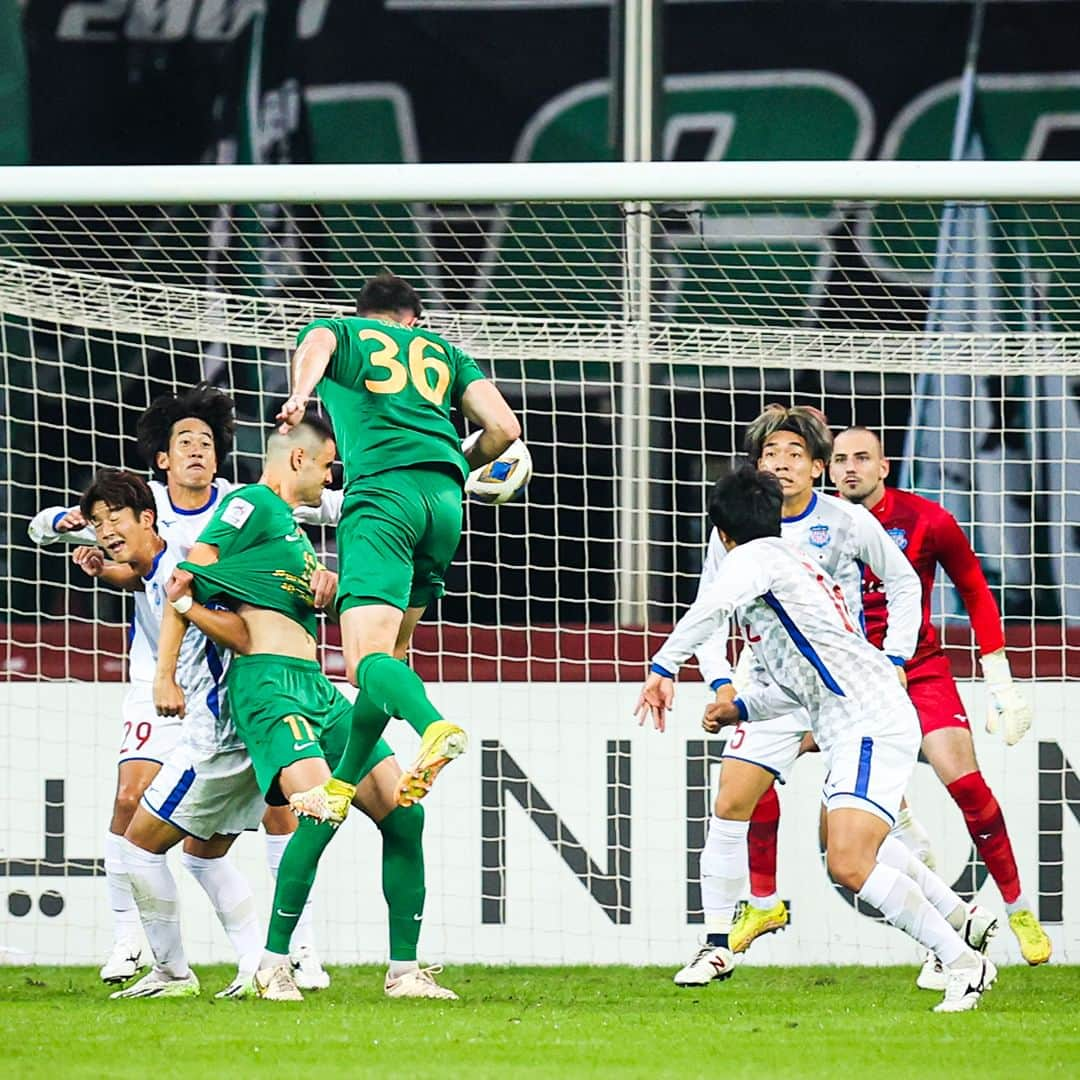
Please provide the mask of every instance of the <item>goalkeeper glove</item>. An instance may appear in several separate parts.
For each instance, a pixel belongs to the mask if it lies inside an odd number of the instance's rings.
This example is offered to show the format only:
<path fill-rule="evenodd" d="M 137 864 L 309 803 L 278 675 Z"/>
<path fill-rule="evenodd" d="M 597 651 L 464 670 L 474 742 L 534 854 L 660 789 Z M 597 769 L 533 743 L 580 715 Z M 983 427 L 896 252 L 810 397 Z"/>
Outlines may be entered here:
<path fill-rule="evenodd" d="M 986 723 L 986 731 L 994 735 L 1001 729 L 1006 745 L 1011 746 L 1019 742 L 1032 725 L 1033 711 L 1030 703 L 1023 698 L 1013 682 L 1008 659 L 1003 649 L 981 657 L 983 673 L 989 692 L 990 699 Z"/>

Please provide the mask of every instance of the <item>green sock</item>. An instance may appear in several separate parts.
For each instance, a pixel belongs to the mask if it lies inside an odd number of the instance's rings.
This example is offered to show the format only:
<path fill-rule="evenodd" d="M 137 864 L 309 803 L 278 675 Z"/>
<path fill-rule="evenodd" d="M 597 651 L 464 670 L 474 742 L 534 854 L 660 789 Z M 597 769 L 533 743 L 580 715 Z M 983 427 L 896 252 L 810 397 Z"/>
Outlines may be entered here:
<path fill-rule="evenodd" d="M 341 758 L 332 773 L 335 778 L 356 785 L 368 770 L 367 762 L 390 718 L 361 688 L 356 697 L 353 706 L 349 737 Z"/>
<path fill-rule="evenodd" d="M 372 653 L 358 663 L 356 674 L 358 687 L 365 692 L 372 701 L 380 704 L 386 714 L 404 719 L 422 736 L 429 726 L 443 718 L 429 700 L 423 682 L 406 663 L 385 653 Z"/>
<path fill-rule="evenodd" d="M 296 831 L 292 836 L 283 853 L 278 871 L 268 931 L 266 948 L 270 952 L 287 955 L 293 930 L 303 911 L 314 881 L 317 864 L 324 850 L 336 832 L 330 825 L 307 817 L 301 817 Z"/>
<path fill-rule="evenodd" d="M 423 806 L 396 807 L 378 825 L 382 838 L 382 887 L 389 914 L 390 961 L 415 961 L 426 892 L 422 838 L 424 815 Z"/>

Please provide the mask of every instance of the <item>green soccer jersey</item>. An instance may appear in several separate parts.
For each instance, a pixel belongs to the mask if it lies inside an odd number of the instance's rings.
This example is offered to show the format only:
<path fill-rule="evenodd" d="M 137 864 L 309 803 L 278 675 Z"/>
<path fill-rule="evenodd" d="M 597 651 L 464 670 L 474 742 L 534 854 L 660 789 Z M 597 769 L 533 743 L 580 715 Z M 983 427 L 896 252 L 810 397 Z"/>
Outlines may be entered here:
<path fill-rule="evenodd" d="M 295 523 L 290 506 L 268 487 L 262 484 L 250 484 L 236 489 L 228 494 L 199 536 L 198 542 L 216 545 L 220 560 L 209 566 L 199 566 L 186 561 L 178 565 L 195 576 L 195 598 L 202 603 L 221 598 L 279 612 L 300 624 L 313 637 L 317 637 L 317 625 L 311 581 L 312 575 L 320 565 L 307 534 Z"/>
<path fill-rule="evenodd" d="M 325 327 L 335 334 L 337 344 L 325 374 L 317 388 L 331 418 L 344 467 L 346 490 L 352 481 L 398 468 L 428 465 L 450 465 L 466 478 L 469 470 L 449 414 L 452 405 L 456 406 L 468 385 L 484 376 L 474 359 L 430 331 L 370 318 L 315 319 L 298 334 L 297 344 L 315 327 Z"/>

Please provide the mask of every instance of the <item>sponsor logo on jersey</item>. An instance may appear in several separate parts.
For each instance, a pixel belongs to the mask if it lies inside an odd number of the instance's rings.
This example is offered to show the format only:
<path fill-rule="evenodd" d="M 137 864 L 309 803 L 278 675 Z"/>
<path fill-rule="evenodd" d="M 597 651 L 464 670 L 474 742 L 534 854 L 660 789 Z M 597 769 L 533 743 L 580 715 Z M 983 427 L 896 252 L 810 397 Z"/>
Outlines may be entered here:
<path fill-rule="evenodd" d="M 237 529 L 241 528 L 254 510 L 253 504 L 241 498 L 237 497 L 232 500 L 222 513 L 221 520 L 227 524 Z"/>
<path fill-rule="evenodd" d="M 811 525 L 808 531 L 808 539 L 810 544 L 818 548 L 823 548 L 829 544 L 831 538 L 829 526 L 824 524 Z"/>
<path fill-rule="evenodd" d="M 899 528 L 888 528 L 887 532 L 901 550 L 905 550 L 908 544 L 908 540 L 906 530 Z"/>

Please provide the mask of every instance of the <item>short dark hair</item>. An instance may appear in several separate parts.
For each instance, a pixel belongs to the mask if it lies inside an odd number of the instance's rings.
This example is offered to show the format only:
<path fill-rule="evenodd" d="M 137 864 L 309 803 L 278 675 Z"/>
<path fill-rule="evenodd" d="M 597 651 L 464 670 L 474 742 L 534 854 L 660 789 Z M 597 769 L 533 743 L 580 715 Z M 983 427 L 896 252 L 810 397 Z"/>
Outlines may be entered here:
<path fill-rule="evenodd" d="M 751 465 L 745 465 L 719 479 L 711 492 L 708 506 L 709 516 L 714 526 L 739 544 L 745 543 L 758 538 L 780 536 L 783 494 L 780 482 L 774 474 L 760 470 Z"/>
<path fill-rule="evenodd" d="M 796 406 L 788 407 L 775 403 L 769 405 L 748 427 L 744 442 L 744 450 L 754 463 L 761 459 L 765 442 L 778 431 L 787 431 L 800 436 L 804 441 L 812 460 L 830 461 L 832 449 L 832 438 L 827 419 L 821 411 L 811 406 Z"/>
<path fill-rule="evenodd" d="M 308 411 L 298 427 L 306 427 L 316 435 L 321 436 L 324 441 L 337 441 L 332 426 L 323 414 Z"/>
<path fill-rule="evenodd" d="M 156 464 L 157 454 L 168 450 L 172 429 L 177 422 L 188 417 L 200 419 L 210 427 L 219 470 L 232 450 L 236 428 L 235 406 L 231 397 L 223 391 L 206 382 L 202 382 L 179 394 L 166 394 L 155 399 L 139 418 L 136 431 L 139 452 L 158 480 L 164 479 L 165 473 Z"/>
<path fill-rule="evenodd" d="M 156 505 L 154 497 L 146 481 L 134 473 L 119 469 L 102 469 L 97 472 L 88 488 L 84 491 L 80 499 L 79 508 L 84 518 L 89 521 L 95 504 L 102 501 L 111 510 L 130 508 L 138 518 L 146 509 L 153 512 L 156 520 Z"/>
<path fill-rule="evenodd" d="M 422 314 L 422 306 L 420 298 L 415 289 L 401 278 L 385 271 L 368 280 L 362 289 L 356 301 L 357 314 L 361 316 L 372 312 L 395 312 L 401 310 L 411 310 L 418 319 Z"/>

